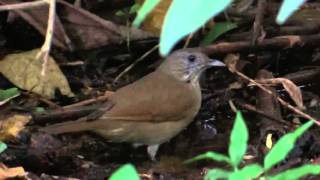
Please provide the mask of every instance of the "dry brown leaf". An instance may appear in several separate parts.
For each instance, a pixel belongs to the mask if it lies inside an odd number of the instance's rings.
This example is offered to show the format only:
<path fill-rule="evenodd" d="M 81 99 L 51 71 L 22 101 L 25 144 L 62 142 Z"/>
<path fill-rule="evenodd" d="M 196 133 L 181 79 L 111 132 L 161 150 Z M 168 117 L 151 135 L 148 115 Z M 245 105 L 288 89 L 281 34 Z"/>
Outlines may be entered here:
<path fill-rule="evenodd" d="M 304 108 L 303 103 L 302 94 L 300 88 L 296 85 L 290 80 L 285 78 L 271 78 L 273 79 L 268 79 L 258 80 L 257 82 L 264 84 L 273 85 L 282 84 L 282 85 L 288 93 L 293 101 L 294 101 L 297 106 L 302 109 Z"/>
<path fill-rule="evenodd" d="M 55 18 L 53 41 L 53 45 L 69 51 L 78 50 L 90 49 L 112 44 L 117 44 L 128 39 L 128 35 L 130 35 L 130 40 L 136 40 L 149 38 L 154 36 L 144 31 L 138 29 L 119 25 L 107 20 L 103 19 L 88 11 L 62 0 L 57 0 L 57 4 L 59 5 L 59 10 Z M 48 5 L 34 8 L 22 10 L 14 10 L 14 11 L 43 35 L 46 35 L 46 30 L 48 18 Z M 0 0 L 0 4 L 14 4 L 24 2 L 21 0 Z"/>
<path fill-rule="evenodd" d="M 9 168 L 4 165 L 5 164 L 0 163 L 0 179 L 3 180 L 5 179 L 18 177 L 22 177 L 26 176 L 26 172 L 25 172 L 23 167 L 19 167 Z"/>
<path fill-rule="evenodd" d="M 71 97 L 73 96 L 67 80 L 57 64 L 55 62 L 53 58 L 49 56 L 48 60 L 46 73 L 45 77 L 41 75 L 43 61 L 35 58 L 39 51 L 39 49 L 19 53 L 7 55 L 4 59 L 0 61 L 0 72 L 8 79 L 19 88 L 33 92 L 38 94 L 44 97 L 50 98 L 54 98 L 56 89 L 60 90 L 61 94 Z"/>
<path fill-rule="evenodd" d="M 62 22 L 72 41 L 75 42 L 74 45 L 76 49 L 89 49 L 96 48 L 107 45 L 112 44 L 117 44 L 127 40 L 129 35 L 130 40 L 136 40 L 148 38 L 153 37 L 151 34 L 141 30 L 129 27 L 119 25 L 107 20 L 103 19 L 96 15 L 84 9 L 75 6 L 67 2 L 62 0 L 56 1 L 62 5 L 59 10 L 61 17 Z"/>
<path fill-rule="evenodd" d="M 21 130 L 23 130 L 26 124 L 30 121 L 31 117 L 31 116 L 24 115 L 20 115 L 16 114 L 17 115 L 11 115 L 8 117 L 6 117 L 0 121 L 0 141 L 3 141 L 17 137 L 17 136 Z"/>
<path fill-rule="evenodd" d="M 286 36 L 277 37 L 275 38 L 281 39 L 285 39 L 289 41 L 289 43 L 288 48 L 293 47 L 293 46 L 303 42 L 301 38 L 301 36 L 293 35 L 290 35 Z"/>
<path fill-rule="evenodd" d="M 172 1 L 173 0 L 163 0 L 159 2 L 159 3 L 146 18 L 143 23 L 142 29 L 147 31 L 150 32 L 154 33 L 154 34 L 159 36 L 161 31 L 161 30 L 165 15 Z M 136 0 L 137 3 L 142 4 L 146 0 Z"/>
<path fill-rule="evenodd" d="M 234 72 L 233 73 L 237 71 L 236 65 L 237 67 L 237 63 L 239 60 L 239 55 L 233 54 L 229 54 L 224 58 L 224 62 L 227 66 L 230 72 Z"/>

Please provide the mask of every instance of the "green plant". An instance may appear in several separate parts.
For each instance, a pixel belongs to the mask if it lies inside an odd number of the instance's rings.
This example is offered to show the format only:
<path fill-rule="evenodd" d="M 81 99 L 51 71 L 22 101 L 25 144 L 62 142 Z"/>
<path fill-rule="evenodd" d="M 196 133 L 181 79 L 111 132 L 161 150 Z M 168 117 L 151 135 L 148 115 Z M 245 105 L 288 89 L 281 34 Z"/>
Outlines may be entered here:
<path fill-rule="evenodd" d="M 118 10 L 116 13 L 117 16 L 127 16 L 137 13 L 140 8 L 141 5 L 138 3 L 136 3 L 131 6 L 132 7 L 121 9 L 123 10 Z"/>
<path fill-rule="evenodd" d="M 132 164 L 125 164 L 118 169 L 110 176 L 109 180 L 139 180 L 140 178 L 135 168 Z"/>
<path fill-rule="evenodd" d="M 214 41 L 219 37 L 225 33 L 236 28 L 237 28 L 237 24 L 232 22 L 227 21 L 225 22 L 218 22 L 213 25 L 208 33 L 201 42 L 200 44 L 203 45 L 208 45 Z"/>
<path fill-rule="evenodd" d="M 233 171 L 229 171 L 222 169 L 210 169 L 205 177 L 205 180 L 225 179 L 234 180 L 262 179 L 275 180 L 280 180 L 287 179 L 294 180 L 309 174 L 320 174 L 320 165 L 304 165 L 301 167 L 290 169 L 275 175 L 268 175 L 268 171 L 277 164 L 285 159 L 288 154 L 293 148 L 296 141 L 307 129 L 313 125 L 312 121 L 307 122 L 293 132 L 287 134 L 282 137 L 274 146 L 269 152 L 264 159 L 263 167 L 259 164 L 250 164 L 240 168 L 239 165 L 246 151 L 247 147 L 248 135 L 248 131 L 243 118 L 240 112 L 237 112 L 235 122 L 231 134 L 230 138 L 229 151 L 229 156 L 214 152 L 208 152 L 197 156 L 185 162 L 188 163 L 205 159 L 208 159 L 216 161 L 225 162 L 233 167 Z"/>
<path fill-rule="evenodd" d="M 4 152 L 7 148 L 7 146 L 4 142 L 0 141 L 0 153 Z"/>
<path fill-rule="evenodd" d="M 190 0 L 187 1 L 183 0 L 173 0 L 168 11 L 165 18 L 160 38 L 160 53 L 163 55 L 167 55 L 176 43 L 184 37 L 198 29 L 211 18 L 219 14 L 231 4 L 232 0 Z M 303 4 L 306 0 L 284 0 L 277 17 L 276 21 L 280 24 L 284 23 L 289 16 Z M 133 26 L 138 27 L 145 18 L 160 1 L 161 0 L 146 0 L 142 6 L 139 10 L 135 20 L 134 19 Z"/>
<path fill-rule="evenodd" d="M 20 95 L 20 92 L 18 88 L 11 88 L 7 89 L 4 89 L 6 90 L 0 89 L 0 101 L 4 101 L 8 99 L 11 99 Z"/>

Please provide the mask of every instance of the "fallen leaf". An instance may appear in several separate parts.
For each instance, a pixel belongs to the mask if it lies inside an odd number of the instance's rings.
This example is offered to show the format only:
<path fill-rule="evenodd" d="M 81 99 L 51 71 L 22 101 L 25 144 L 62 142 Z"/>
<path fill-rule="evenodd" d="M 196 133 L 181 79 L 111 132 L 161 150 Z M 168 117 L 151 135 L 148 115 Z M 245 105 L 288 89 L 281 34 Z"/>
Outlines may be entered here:
<path fill-rule="evenodd" d="M 162 25 L 167 11 L 172 1 L 173 0 L 163 0 L 159 2 L 159 3 L 151 12 L 146 18 L 143 23 L 142 29 L 146 31 L 151 32 L 154 34 L 159 36 L 161 31 Z M 136 0 L 137 3 L 142 4 L 146 0 Z"/>
<path fill-rule="evenodd" d="M 45 6 L 39 6 L 39 7 L 21 10 L 15 10 L 8 12 L 10 13 L 14 12 L 24 19 L 36 29 L 44 36 L 46 35 L 46 30 L 48 19 L 48 5 L 43 5 Z M 58 16 L 56 14 L 55 19 L 54 32 L 53 37 L 53 41 L 52 43 L 56 46 L 63 49 L 63 50 L 67 50 L 71 51 L 73 48 L 69 38 L 64 29 Z M 0 0 L 0 4 L 4 5 L 17 4 L 22 2 L 18 0 L 17 0 Z M 9 24 L 11 20 L 9 18 Z"/>
<path fill-rule="evenodd" d="M 6 179 L 12 178 L 15 179 L 15 177 L 23 177 L 27 174 L 26 173 L 23 168 L 24 167 L 19 167 L 9 168 L 4 165 L 5 164 L 0 163 L 0 178 L 1 180 Z"/>
<path fill-rule="evenodd" d="M 268 133 L 266 139 L 266 144 L 265 142 L 266 147 L 270 150 L 273 146 L 272 133 Z"/>
<path fill-rule="evenodd" d="M 0 121 L 0 141 L 2 141 L 10 139 L 17 137 L 17 136 L 22 129 L 24 129 L 25 125 L 30 121 L 31 117 L 31 116 L 24 115 L 20 115 L 16 114 L 17 115 L 11 115 L 6 117 Z"/>
<path fill-rule="evenodd" d="M 6 103 L 12 99 L 20 95 L 20 91 L 16 88 L 8 88 L 10 89 L 0 90 L 0 106 Z"/>
<path fill-rule="evenodd" d="M 75 49 L 89 49 L 96 48 L 107 45 L 112 44 L 118 44 L 122 42 L 127 40 L 129 35 L 130 40 L 136 40 L 149 38 L 154 36 L 146 32 L 139 29 L 123 26 L 114 23 L 110 21 L 104 19 L 84 9 L 75 6 L 65 1 L 59 0 L 57 2 L 62 5 L 59 10 L 62 23 L 63 24 L 71 39 L 74 43 Z"/>
<path fill-rule="evenodd" d="M 302 44 L 303 43 L 303 39 L 302 41 L 301 36 L 293 35 L 286 35 L 288 36 L 275 37 L 278 39 L 285 39 L 289 41 L 289 44 L 287 48 L 290 48 L 296 45 Z"/>
<path fill-rule="evenodd" d="M 300 109 L 304 109 L 302 95 L 300 88 L 296 85 L 290 80 L 285 78 L 271 78 L 273 79 L 268 79 L 258 80 L 256 81 L 262 84 L 273 85 L 282 84 L 282 85 L 286 91 L 287 91 L 291 98 Z"/>
<path fill-rule="evenodd" d="M 236 67 L 239 60 L 239 55 L 235 54 L 229 54 L 224 58 L 224 62 L 227 66 L 230 72 L 234 72 L 233 73 L 237 71 L 237 68 Z"/>
<path fill-rule="evenodd" d="M 36 56 L 39 51 L 39 49 L 19 53 L 7 55 L 4 59 L 0 61 L 0 72 L 8 79 L 19 88 L 33 92 L 38 94 L 44 97 L 50 98 L 54 98 L 56 89 L 60 90 L 61 94 L 71 97 L 74 96 L 69 86 L 68 82 L 58 66 L 52 57 L 48 58 L 47 68 L 45 76 L 41 75 L 43 61 L 36 58 Z"/>
<path fill-rule="evenodd" d="M 118 44 L 127 40 L 129 35 L 130 40 L 136 40 L 154 37 L 152 34 L 138 29 L 119 25 L 99 17 L 91 12 L 62 0 L 57 0 L 57 6 L 59 6 L 59 10 L 56 14 L 55 19 L 53 39 L 53 45 L 68 51 L 79 50 L 85 50 L 113 44 Z M 48 19 L 48 5 L 27 9 L 9 11 L 16 13 L 36 29 L 43 35 L 45 36 Z M 0 0 L 0 4 L 6 5 L 9 4 L 18 4 L 24 1 L 21 0 Z"/>

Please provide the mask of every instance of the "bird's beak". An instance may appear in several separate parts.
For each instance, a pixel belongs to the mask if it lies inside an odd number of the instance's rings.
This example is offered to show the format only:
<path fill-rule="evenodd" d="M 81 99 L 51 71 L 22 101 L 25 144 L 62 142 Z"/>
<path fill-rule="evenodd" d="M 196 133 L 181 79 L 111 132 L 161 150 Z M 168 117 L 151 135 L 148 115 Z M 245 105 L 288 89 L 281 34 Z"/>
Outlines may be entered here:
<path fill-rule="evenodd" d="M 209 60 L 207 65 L 209 66 L 222 67 L 226 66 L 224 63 L 218 60 L 214 59 L 211 59 Z"/>

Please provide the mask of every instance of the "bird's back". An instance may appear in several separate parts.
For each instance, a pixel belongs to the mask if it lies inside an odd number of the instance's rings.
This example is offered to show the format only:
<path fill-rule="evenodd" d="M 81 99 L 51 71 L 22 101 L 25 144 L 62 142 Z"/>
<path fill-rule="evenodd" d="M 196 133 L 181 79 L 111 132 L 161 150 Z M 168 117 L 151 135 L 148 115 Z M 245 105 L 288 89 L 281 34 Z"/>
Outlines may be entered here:
<path fill-rule="evenodd" d="M 43 130 L 53 134 L 57 134 L 81 131 L 92 131 L 97 133 L 105 138 L 115 142 L 130 142 L 142 144 L 159 144 L 168 140 L 177 134 L 191 122 L 199 110 L 201 103 L 201 93 L 199 84 L 193 84 L 175 80 L 160 71 L 156 71 L 139 80 L 118 90 L 110 97 L 109 101 L 113 105 L 111 109 L 106 112 L 100 117 L 95 120 L 89 121 L 80 120 L 56 124 L 43 128 Z"/>

